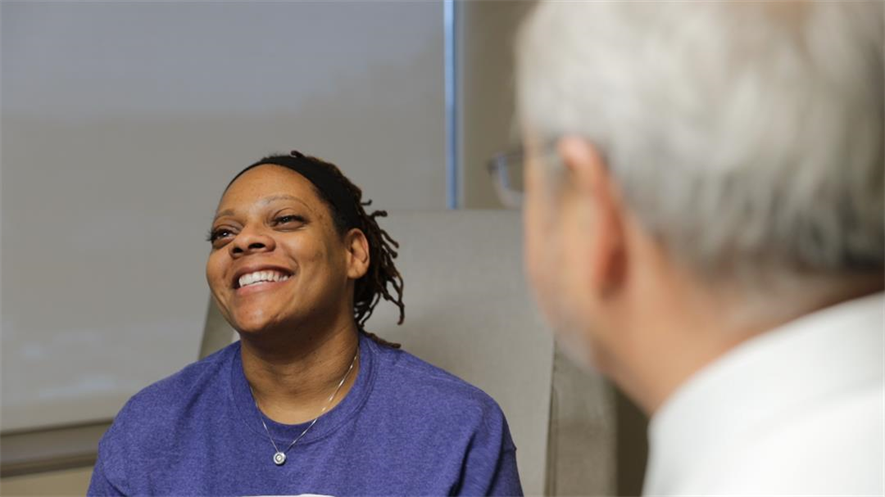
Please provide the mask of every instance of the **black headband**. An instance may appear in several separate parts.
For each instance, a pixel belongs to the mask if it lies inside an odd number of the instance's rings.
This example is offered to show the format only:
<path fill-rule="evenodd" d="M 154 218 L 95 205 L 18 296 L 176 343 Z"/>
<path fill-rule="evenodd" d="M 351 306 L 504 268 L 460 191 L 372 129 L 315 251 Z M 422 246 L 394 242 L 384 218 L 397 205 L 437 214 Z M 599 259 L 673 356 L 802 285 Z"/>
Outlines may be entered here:
<path fill-rule="evenodd" d="M 301 175 L 311 182 L 319 191 L 322 197 L 333 205 L 334 212 L 346 223 L 346 229 L 357 228 L 363 229 L 352 195 L 330 169 L 325 166 L 317 159 L 308 157 L 297 151 L 293 151 L 287 156 L 275 156 L 267 157 L 247 167 L 243 172 L 263 164 L 272 164 L 287 168 Z"/>

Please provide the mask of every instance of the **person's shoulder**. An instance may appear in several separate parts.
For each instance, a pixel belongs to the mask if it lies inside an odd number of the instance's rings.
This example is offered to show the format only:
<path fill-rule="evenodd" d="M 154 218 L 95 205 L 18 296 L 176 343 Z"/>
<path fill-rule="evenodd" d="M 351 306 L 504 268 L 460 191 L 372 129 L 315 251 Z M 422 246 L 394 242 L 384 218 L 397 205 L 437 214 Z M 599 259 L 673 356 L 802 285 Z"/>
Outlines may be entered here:
<path fill-rule="evenodd" d="M 218 372 L 228 364 L 240 347 L 236 342 L 213 354 L 189 365 L 177 372 L 146 387 L 130 398 L 114 419 L 114 425 L 118 431 L 123 430 L 150 431 L 159 424 L 162 424 L 178 415 L 180 409 L 194 403 L 194 398 L 207 393 L 207 386 L 218 381 L 221 377 Z"/>
<path fill-rule="evenodd" d="M 885 397 L 882 380 L 853 392 L 841 392 L 816 405 L 810 405 L 764 430 L 746 436 L 739 447 L 734 447 L 730 454 L 719 462 L 715 470 L 705 472 L 690 493 L 716 493 L 785 495 L 833 494 L 852 495 L 881 495 L 885 487 L 885 449 L 882 443 L 885 432 L 882 422 Z M 838 459 L 833 458 L 834 453 L 840 455 Z"/>
<path fill-rule="evenodd" d="M 153 454 L 165 447 L 171 446 L 176 433 L 175 426 L 187 417 L 186 413 L 201 401 L 197 398 L 204 395 L 219 395 L 219 389 L 211 387 L 223 376 L 218 374 L 239 350 L 239 344 L 235 343 L 204 359 L 187 366 L 175 374 L 149 385 L 131 397 L 115 417 L 113 422 L 99 443 L 99 459 L 97 466 L 106 479 L 117 485 L 125 485 L 134 462 L 146 454 Z"/>
<path fill-rule="evenodd" d="M 402 349 L 394 349 L 376 344 L 380 384 L 376 384 L 376 388 L 382 388 L 401 399 L 415 410 L 454 413 L 484 423 L 491 421 L 505 424 L 504 415 L 498 403 L 484 391 L 451 373 L 444 370 Z"/>
<path fill-rule="evenodd" d="M 188 365 L 179 371 L 146 387 L 133 396 L 128 403 L 143 409 L 149 409 L 155 406 L 168 410 L 171 402 L 184 402 L 191 398 L 193 394 L 200 391 L 200 387 L 210 382 L 216 381 L 218 377 L 215 373 L 229 363 L 239 348 L 239 343 L 235 342 L 203 359 Z"/>

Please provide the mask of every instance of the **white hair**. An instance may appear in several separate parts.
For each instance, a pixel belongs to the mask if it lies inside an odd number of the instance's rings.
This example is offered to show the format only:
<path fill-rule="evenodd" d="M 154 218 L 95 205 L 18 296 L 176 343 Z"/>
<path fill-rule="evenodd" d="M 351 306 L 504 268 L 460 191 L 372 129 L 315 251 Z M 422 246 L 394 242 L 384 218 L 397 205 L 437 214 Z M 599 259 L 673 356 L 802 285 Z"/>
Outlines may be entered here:
<path fill-rule="evenodd" d="M 569 134 L 582 136 L 600 149 L 631 210 L 670 252 L 703 273 L 728 271 L 760 273 L 774 269 L 787 274 L 882 273 L 885 254 L 883 186 L 883 20 L 882 3 L 724 2 L 635 3 L 629 2 L 542 3 L 523 26 L 516 49 L 519 120 L 548 140 Z"/>

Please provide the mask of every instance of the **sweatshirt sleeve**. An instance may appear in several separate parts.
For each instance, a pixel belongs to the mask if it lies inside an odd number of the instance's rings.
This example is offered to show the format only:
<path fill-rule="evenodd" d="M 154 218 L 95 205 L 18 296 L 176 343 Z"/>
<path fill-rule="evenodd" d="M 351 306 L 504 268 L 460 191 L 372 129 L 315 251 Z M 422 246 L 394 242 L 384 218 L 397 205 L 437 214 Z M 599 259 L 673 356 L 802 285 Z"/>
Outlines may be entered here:
<path fill-rule="evenodd" d="M 465 458 L 460 487 L 456 495 L 469 496 L 523 496 L 516 460 L 516 448 L 513 443 L 505 417 L 498 406 L 494 406 L 485 412 L 483 421 L 473 438 Z"/>
<path fill-rule="evenodd" d="M 121 496 L 125 495 L 122 491 L 109 480 L 104 470 L 103 465 L 101 452 L 94 468 L 89 487 L 87 492 L 87 496 L 92 497 L 117 496 Z"/>
<path fill-rule="evenodd" d="M 125 488 L 127 460 L 126 453 L 123 449 L 126 445 L 126 432 L 125 428 L 128 408 L 133 403 L 131 399 L 118 414 L 112 424 L 99 443 L 97 460 L 94 467 L 87 496 L 91 497 L 110 496 L 121 496 L 131 493 Z"/>

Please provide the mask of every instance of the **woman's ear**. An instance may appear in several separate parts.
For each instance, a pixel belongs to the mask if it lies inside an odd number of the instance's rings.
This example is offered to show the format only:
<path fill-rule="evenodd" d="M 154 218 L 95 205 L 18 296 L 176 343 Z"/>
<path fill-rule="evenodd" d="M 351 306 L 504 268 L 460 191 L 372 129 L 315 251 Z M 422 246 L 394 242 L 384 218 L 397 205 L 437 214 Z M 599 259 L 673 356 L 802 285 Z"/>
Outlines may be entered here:
<path fill-rule="evenodd" d="M 345 245 L 347 252 L 347 273 L 348 277 L 354 280 L 359 279 L 367 273 L 370 263 L 370 256 L 368 240 L 365 235 L 360 229 L 354 228 L 349 231 L 345 236 Z"/>

